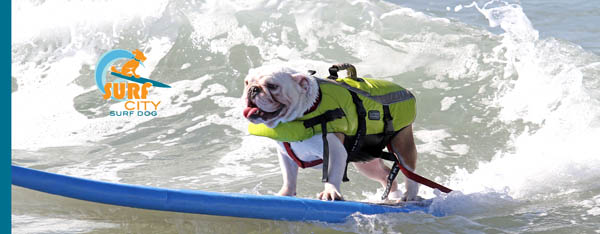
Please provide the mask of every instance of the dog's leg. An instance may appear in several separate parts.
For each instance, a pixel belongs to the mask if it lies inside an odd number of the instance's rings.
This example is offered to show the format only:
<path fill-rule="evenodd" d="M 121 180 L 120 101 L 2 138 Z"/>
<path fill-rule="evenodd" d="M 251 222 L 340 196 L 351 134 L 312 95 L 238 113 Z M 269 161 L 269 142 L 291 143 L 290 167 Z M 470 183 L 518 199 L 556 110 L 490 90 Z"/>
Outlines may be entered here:
<path fill-rule="evenodd" d="M 121 68 L 121 69 L 120 73 L 125 76 L 129 76 L 130 69 L 128 63 L 125 63 Z"/>
<path fill-rule="evenodd" d="M 379 182 L 386 189 L 387 183 L 387 177 L 390 172 L 390 168 L 386 166 L 380 158 L 377 158 L 370 161 L 364 162 L 358 162 L 352 163 L 355 167 L 360 173 L 373 180 Z M 391 199 L 400 199 L 401 195 L 397 191 L 397 184 L 396 180 L 394 180 L 388 196 Z"/>
<path fill-rule="evenodd" d="M 344 139 L 344 135 L 340 133 L 328 133 L 327 138 L 329 146 L 329 162 L 328 173 L 329 181 L 324 184 L 324 191 L 318 194 L 318 198 L 322 200 L 342 200 L 343 198 L 340 191 L 340 187 L 345 169 L 347 158 L 347 153 L 344 147 L 343 143 Z"/>
<path fill-rule="evenodd" d="M 283 184 L 280 190 L 276 195 L 287 196 L 296 196 L 296 188 L 298 169 L 298 165 L 288 156 L 286 151 L 283 145 L 279 142 L 278 152 L 280 168 L 281 168 L 283 179 Z"/>
<path fill-rule="evenodd" d="M 135 78 L 139 78 L 140 76 L 135 73 L 135 71 L 139 65 L 139 63 L 135 64 L 131 69 L 131 71 L 133 75 Z"/>
<path fill-rule="evenodd" d="M 412 171 L 416 169 L 417 153 L 416 146 L 415 146 L 412 128 L 412 125 L 410 125 L 397 134 L 392 140 L 392 145 L 395 151 L 400 154 L 401 158 L 408 167 L 407 169 Z M 405 183 L 406 187 L 406 191 L 404 195 L 403 199 L 408 201 L 417 199 L 418 187 L 418 183 L 410 179 L 406 178 Z"/>

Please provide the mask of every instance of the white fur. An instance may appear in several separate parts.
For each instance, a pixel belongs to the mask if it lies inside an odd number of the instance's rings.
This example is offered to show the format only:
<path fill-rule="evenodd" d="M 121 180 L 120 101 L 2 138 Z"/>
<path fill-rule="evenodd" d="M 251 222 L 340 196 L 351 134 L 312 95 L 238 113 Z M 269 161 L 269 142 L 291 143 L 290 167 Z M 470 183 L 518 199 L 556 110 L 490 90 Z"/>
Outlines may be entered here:
<path fill-rule="evenodd" d="M 343 176 L 347 157 L 346 151 L 341 141 L 332 133 L 330 133 L 326 136 L 329 143 L 329 158 L 330 156 L 328 172 L 329 178 L 329 183 L 335 187 L 339 192 Z M 295 142 L 290 142 L 291 149 L 293 150 L 295 155 L 302 161 L 311 161 L 324 158 L 322 156 L 322 145 L 323 143 L 321 135 L 316 135 L 306 140 Z M 279 146 L 278 151 L 283 177 L 284 178 L 282 191 L 296 191 L 296 185 L 298 166 L 289 156 L 282 142 L 278 142 Z M 313 169 L 322 169 L 322 164 L 310 168 Z"/>
<path fill-rule="evenodd" d="M 302 116 L 304 112 L 311 108 L 318 96 L 319 90 L 316 78 L 307 74 L 299 72 L 290 68 L 274 66 L 265 66 L 263 67 L 251 69 L 245 80 L 250 85 L 247 85 L 242 98 L 245 102 L 248 98 L 247 93 L 247 89 L 253 85 L 264 86 L 266 82 L 277 83 L 283 91 L 282 94 L 283 98 L 280 98 L 279 101 L 286 101 L 290 98 L 290 102 L 283 103 L 286 107 L 284 111 L 277 118 L 270 121 L 262 121 L 258 120 L 254 123 L 263 123 L 270 127 L 275 127 L 281 122 L 288 122 L 296 119 Z M 268 104 L 273 102 L 274 97 L 265 96 L 264 98 L 258 98 L 256 104 L 264 110 L 269 111 L 274 111 L 276 107 Z"/>

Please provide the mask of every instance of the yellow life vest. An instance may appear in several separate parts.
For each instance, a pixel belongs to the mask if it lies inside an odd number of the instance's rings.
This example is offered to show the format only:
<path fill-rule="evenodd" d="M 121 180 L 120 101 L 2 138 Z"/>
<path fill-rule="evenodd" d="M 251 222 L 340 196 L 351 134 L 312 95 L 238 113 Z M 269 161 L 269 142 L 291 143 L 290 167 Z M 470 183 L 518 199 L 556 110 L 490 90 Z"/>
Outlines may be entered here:
<path fill-rule="evenodd" d="M 342 133 L 349 137 L 357 135 L 360 119 L 364 120 L 366 128 L 365 135 L 380 134 L 384 133 L 385 118 L 384 113 L 384 105 L 388 108 L 391 115 L 393 126 L 393 131 L 397 131 L 412 123 L 416 117 L 415 99 L 411 92 L 396 84 L 388 81 L 365 78 L 354 79 L 350 78 L 342 78 L 332 81 L 317 78 L 321 95 L 320 102 L 315 110 L 293 121 L 280 123 L 274 128 L 270 128 L 263 124 L 249 124 L 248 128 L 249 134 L 268 137 L 283 142 L 294 142 L 308 139 L 323 131 L 317 124 L 321 123 L 315 119 L 328 113 L 332 113 L 336 110 L 341 110 L 338 117 L 326 123 L 327 132 Z M 364 113 L 360 111 L 353 99 L 353 94 L 358 97 L 364 109 Z M 363 117 L 358 116 L 363 114 Z"/>
<path fill-rule="evenodd" d="M 347 64 L 331 66 L 329 80 L 317 78 L 321 98 L 316 109 L 293 121 L 279 123 L 275 128 L 270 128 L 263 124 L 249 124 L 248 131 L 253 135 L 268 137 L 283 142 L 289 155 L 299 166 L 304 168 L 305 163 L 299 160 L 292 151 L 288 142 L 302 141 L 321 133 L 323 141 L 323 159 L 307 163 L 312 166 L 323 163 L 323 182 L 328 182 L 329 147 L 326 136 L 328 132 L 345 134 L 344 146 L 348 154 L 348 161 L 366 161 L 372 158 L 377 157 L 398 162 L 392 153 L 384 153 L 382 150 L 396 133 L 413 122 L 416 116 L 415 97 L 411 92 L 392 82 L 367 78 L 357 78 L 354 66 Z M 396 162 L 388 178 L 388 185 L 384 194 L 386 198 L 392 183 L 398 172 Z M 331 79 L 337 77 L 337 70 L 348 68 L 350 77 Z M 343 181 L 347 181 L 347 163 Z"/>

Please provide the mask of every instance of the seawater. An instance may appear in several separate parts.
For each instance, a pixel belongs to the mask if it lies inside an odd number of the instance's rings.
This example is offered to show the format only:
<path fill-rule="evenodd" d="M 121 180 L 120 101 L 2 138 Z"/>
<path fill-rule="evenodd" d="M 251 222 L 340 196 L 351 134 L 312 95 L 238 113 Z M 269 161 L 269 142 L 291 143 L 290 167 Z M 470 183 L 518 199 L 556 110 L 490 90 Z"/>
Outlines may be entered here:
<path fill-rule="evenodd" d="M 141 210 L 79 201 L 12 187 L 12 225 L 14 233 L 433 233 L 526 232 L 587 233 L 600 232 L 600 85 L 600 4 L 595 1 L 389 1 L 179 1 L 72 1 L 13 1 L 12 42 L 12 164 L 63 174 L 106 181 L 162 187 L 272 195 L 282 184 L 273 141 L 247 135 L 240 98 L 247 69 L 270 64 L 285 64 L 300 70 L 314 69 L 323 78 L 331 64 L 348 61 L 356 66 L 360 76 L 388 79 L 410 89 L 417 96 L 418 112 L 414 127 L 419 159 L 417 172 L 457 190 L 447 196 L 422 186 L 419 195 L 435 199 L 431 209 L 448 215 L 440 218 L 425 214 L 354 215 L 344 224 L 303 223 L 244 219 Z M 95 64 L 102 54 L 112 49 L 141 49 L 148 58 L 136 73 L 170 85 L 170 89 L 153 88 L 149 95 L 162 102 L 156 116 L 110 116 L 111 112 L 122 110 L 122 102 L 103 100 L 94 80 Z M 343 184 L 344 197 L 353 200 L 377 200 L 383 189 L 349 168 L 350 183 Z M 322 189 L 319 170 L 301 170 L 298 196 L 313 198 Z"/>

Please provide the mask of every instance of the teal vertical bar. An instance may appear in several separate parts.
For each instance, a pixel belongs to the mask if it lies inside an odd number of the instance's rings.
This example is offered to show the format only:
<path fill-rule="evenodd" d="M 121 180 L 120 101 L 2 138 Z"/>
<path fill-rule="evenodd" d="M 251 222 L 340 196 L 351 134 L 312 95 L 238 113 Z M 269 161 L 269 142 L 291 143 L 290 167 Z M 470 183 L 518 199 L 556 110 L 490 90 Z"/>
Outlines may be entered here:
<path fill-rule="evenodd" d="M 4 217 L 2 221 L 1 233 L 11 233 L 11 158 L 12 154 L 11 147 L 11 86 L 12 79 L 11 66 L 11 40 L 12 36 L 11 25 L 11 1 L 0 1 L 1 16 L 0 24 L 3 32 L 0 37 L 0 82 L 1 95 L 0 99 L 1 107 L 4 111 L 0 112 L 0 126 L 1 124 L 0 134 L 2 134 L 0 138 L 2 142 L 0 148 L 2 153 L 0 154 L 1 162 L 0 177 L 2 181 L 1 185 L 2 187 L 2 217 Z"/>

